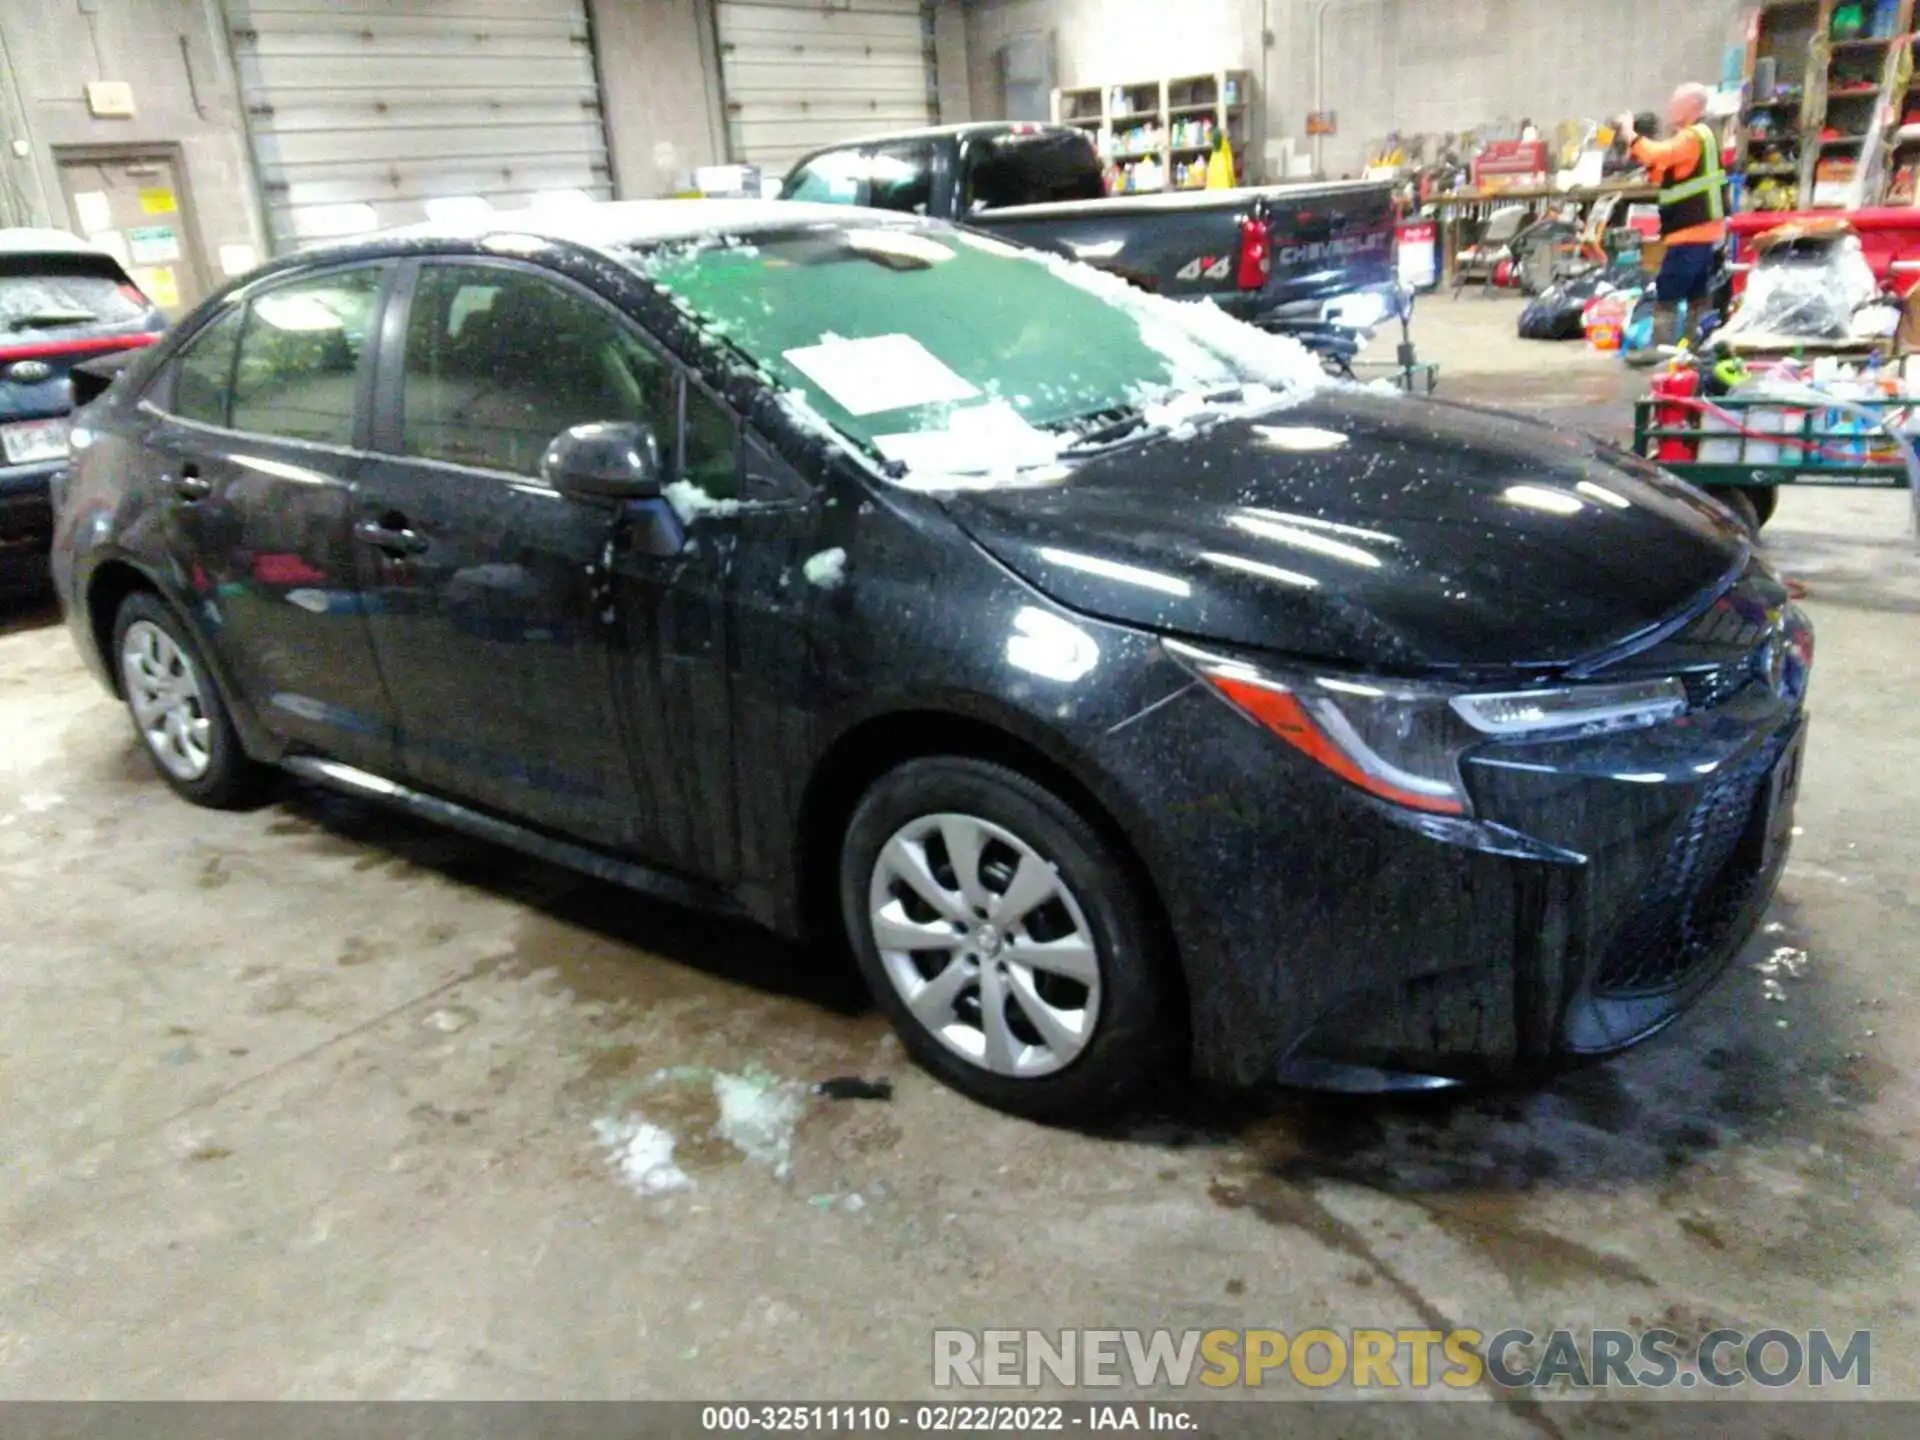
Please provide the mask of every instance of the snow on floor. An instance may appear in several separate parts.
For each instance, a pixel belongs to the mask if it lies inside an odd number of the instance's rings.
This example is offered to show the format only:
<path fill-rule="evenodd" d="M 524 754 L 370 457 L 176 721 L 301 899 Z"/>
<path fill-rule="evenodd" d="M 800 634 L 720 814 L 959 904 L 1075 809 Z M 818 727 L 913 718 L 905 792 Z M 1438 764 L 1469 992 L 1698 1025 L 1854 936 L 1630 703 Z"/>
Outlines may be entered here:
<path fill-rule="evenodd" d="M 675 1138 L 670 1132 L 635 1115 L 621 1119 L 599 1119 L 592 1124 L 597 1138 L 609 1154 L 609 1158 L 626 1184 L 638 1194 L 653 1195 L 691 1188 L 691 1179 L 674 1161 Z"/>
<path fill-rule="evenodd" d="M 712 1083 L 719 1110 L 716 1133 L 750 1159 L 772 1166 L 777 1178 L 785 1179 L 790 1171 L 793 1134 L 801 1113 L 802 1099 L 798 1087 L 761 1072 L 742 1074 L 715 1073 Z"/>

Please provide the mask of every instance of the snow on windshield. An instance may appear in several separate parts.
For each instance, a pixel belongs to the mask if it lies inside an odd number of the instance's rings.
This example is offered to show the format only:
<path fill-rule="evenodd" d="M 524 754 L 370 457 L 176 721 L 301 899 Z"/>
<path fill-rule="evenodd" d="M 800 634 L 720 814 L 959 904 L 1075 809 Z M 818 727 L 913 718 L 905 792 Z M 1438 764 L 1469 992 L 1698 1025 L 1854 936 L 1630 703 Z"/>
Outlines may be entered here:
<path fill-rule="evenodd" d="M 676 245 L 641 256 L 638 265 L 708 334 L 752 358 L 801 428 L 854 446 L 880 462 L 896 484 L 932 489 L 1048 483 L 1064 475 L 1063 459 L 1140 434 L 1184 436 L 1216 420 L 1267 412 L 1333 382 L 1299 342 L 1245 326 L 1211 304 L 1170 302 L 1084 264 L 963 232 L 901 228 L 854 232 L 825 228 L 744 246 L 725 236 Z"/>

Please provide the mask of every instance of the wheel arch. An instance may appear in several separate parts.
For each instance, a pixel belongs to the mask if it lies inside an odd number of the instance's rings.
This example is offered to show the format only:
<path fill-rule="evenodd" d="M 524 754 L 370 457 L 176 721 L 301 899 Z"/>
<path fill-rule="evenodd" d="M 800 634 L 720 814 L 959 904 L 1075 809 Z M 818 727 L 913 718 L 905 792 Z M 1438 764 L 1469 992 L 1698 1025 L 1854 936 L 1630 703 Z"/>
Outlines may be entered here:
<path fill-rule="evenodd" d="M 87 618 L 87 628 L 114 696 L 124 699 L 124 689 L 113 651 L 113 634 L 119 611 L 129 596 L 140 593 L 150 594 L 173 614 L 193 640 L 248 756 L 260 761 L 278 760 L 282 747 L 262 725 L 212 646 L 166 584 L 144 567 L 120 552 L 100 560 L 88 573 L 76 599 Z"/>
<path fill-rule="evenodd" d="M 1142 897 L 1170 969 L 1166 980 L 1176 987 L 1178 1014 L 1189 1015 L 1185 966 L 1176 929 L 1147 859 L 1132 839 L 1121 812 L 1056 737 L 1041 738 L 1017 721 L 949 709 L 913 708 L 870 715 L 846 727 L 827 748 L 815 766 L 803 794 L 793 841 L 791 911 L 804 934 L 816 940 L 844 937 L 838 897 L 841 842 L 858 801 L 881 776 L 911 760 L 949 755 L 1002 765 L 1054 791 L 1099 831 L 1127 868 L 1125 879 Z"/>
<path fill-rule="evenodd" d="M 83 603 L 88 622 L 88 630 L 114 695 L 124 698 L 124 689 L 119 666 L 114 663 L 112 640 L 118 615 L 127 598 L 136 593 L 150 593 L 173 608 L 162 587 L 150 574 L 126 558 L 115 556 L 98 564 L 87 579 L 83 593 Z"/>

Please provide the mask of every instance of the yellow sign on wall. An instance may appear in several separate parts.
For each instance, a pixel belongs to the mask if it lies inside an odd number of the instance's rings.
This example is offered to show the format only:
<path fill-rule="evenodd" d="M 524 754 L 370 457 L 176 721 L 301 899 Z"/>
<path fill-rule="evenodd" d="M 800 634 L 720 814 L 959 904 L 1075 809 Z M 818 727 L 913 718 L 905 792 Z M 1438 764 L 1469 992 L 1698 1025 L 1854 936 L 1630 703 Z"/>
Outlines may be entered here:
<path fill-rule="evenodd" d="M 140 190 L 140 199 L 143 212 L 155 215 L 175 212 L 179 209 L 175 193 L 169 188 L 153 188 Z"/>
<path fill-rule="evenodd" d="M 175 269 L 170 266 L 153 266 L 134 269 L 131 277 L 140 290 L 160 309 L 170 309 L 180 305 L 180 296 Z"/>

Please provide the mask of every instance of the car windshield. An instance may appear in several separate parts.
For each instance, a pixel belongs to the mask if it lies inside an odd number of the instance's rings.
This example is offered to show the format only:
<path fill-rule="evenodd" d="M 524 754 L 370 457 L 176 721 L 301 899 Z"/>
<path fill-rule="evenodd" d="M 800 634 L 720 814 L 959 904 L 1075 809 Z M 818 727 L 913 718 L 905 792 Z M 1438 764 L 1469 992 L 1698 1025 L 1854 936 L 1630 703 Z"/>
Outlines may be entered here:
<path fill-rule="evenodd" d="M 648 252 L 637 263 L 701 322 L 765 370 L 797 406 L 905 476 L 911 474 L 1007 476 L 1094 449 L 1159 436 L 1238 410 L 1269 407 L 1320 378 L 1320 370 L 1298 345 L 1245 328 L 1210 306 L 1183 306 L 1144 295 L 1097 271 L 946 227 L 878 226 L 872 229 L 825 226 L 744 241 L 718 240 Z"/>
<path fill-rule="evenodd" d="M 143 308 L 119 288 L 125 281 L 110 261 L 93 262 L 87 257 L 9 257 L 0 261 L 0 332 L 58 328 L 62 326 L 101 323 L 124 323 L 138 318 Z"/>

